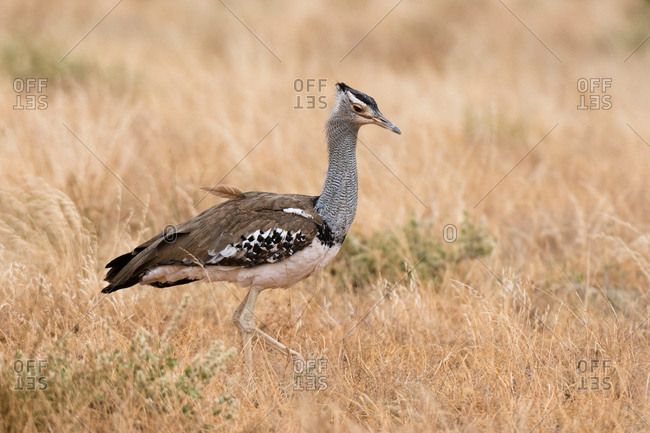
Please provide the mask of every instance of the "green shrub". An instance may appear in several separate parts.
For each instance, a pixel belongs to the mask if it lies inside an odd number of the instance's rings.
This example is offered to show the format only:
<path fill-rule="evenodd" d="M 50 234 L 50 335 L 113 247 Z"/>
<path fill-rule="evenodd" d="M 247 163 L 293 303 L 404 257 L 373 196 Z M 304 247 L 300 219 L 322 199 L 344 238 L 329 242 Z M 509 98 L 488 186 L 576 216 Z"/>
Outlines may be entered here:
<path fill-rule="evenodd" d="M 45 77 L 53 80 L 66 79 L 74 81 L 82 81 L 93 71 L 93 67 L 86 62 L 70 58 L 59 61 L 65 52 L 50 46 L 39 44 L 29 39 L 20 38 L 7 41 L 0 49 L 0 65 L 12 78 Z M 58 57 L 52 53 L 61 53 Z"/>
<path fill-rule="evenodd" d="M 466 216 L 458 228 L 457 238 L 452 242 L 446 242 L 440 229 L 436 230 L 433 222 L 413 220 L 398 230 L 377 232 L 368 237 L 349 235 L 343 245 L 341 253 L 329 269 L 331 274 L 337 277 L 338 286 L 358 288 L 373 283 L 380 277 L 395 282 L 405 277 L 410 269 L 417 264 L 413 273 L 426 280 L 437 280 L 444 269 L 468 259 L 490 255 L 496 240 L 482 227 L 477 227 Z"/>

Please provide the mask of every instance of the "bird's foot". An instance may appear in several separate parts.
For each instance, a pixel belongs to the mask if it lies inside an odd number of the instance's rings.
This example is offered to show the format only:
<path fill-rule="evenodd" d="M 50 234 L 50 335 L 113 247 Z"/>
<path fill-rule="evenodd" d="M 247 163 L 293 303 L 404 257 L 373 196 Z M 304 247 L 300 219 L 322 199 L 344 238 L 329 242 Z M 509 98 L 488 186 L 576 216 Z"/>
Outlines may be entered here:
<path fill-rule="evenodd" d="M 299 361 L 303 363 L 304 365 L 305 361 L 305 360 L 303 356 L 298 352 L 294 350 L 290 349 L 288 349 L 288 355 L 289 353 L 292 357 L 292 361 L 295 363 L 297 361 Z"/>
<path fill-rule="evenodd" d="M 256 332 L 258 337 L 262 339 L 272 346 L 272 347 L 281 352 L 287 356 L 291 355 L 294 361 L 299 360 L 304 362 L 304 359 L 300 353 L 294 350 L 289 348 L 261 330 L 256 328 Z"/>

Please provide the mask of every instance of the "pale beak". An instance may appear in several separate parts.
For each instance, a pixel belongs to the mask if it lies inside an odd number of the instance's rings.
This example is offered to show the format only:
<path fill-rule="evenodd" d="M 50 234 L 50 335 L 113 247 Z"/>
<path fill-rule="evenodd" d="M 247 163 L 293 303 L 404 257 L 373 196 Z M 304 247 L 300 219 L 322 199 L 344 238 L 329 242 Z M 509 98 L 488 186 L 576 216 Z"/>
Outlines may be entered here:
<path fill-rule="evenodd" d="M 402 134 L 399 128 L 387 119 L 380 113 L 379 113 L 374 116 L 373 120 L 375 124 L 389 130 L 398 134 Z"/>

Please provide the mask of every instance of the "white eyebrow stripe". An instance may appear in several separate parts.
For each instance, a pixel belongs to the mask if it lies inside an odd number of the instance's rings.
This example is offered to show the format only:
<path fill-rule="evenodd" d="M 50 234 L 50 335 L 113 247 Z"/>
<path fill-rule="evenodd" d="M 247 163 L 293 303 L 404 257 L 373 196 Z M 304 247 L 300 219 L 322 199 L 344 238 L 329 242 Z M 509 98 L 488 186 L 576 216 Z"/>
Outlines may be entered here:
<path fill-rule="evenodd" d="M 286 208 L 282 211 L 286 213 L 296 214 L 309 219 L 313 219 L 313 216 L 305 212 L 304 210 L 296 208 Z"/>
<path fill-rule="evenodd" d="M 360 100 L 350 92 L 348 91 L 347 93 L 349 98 L 353 103 L 357 103 L 364 106 L 366 105 L 364 102 Z"/>

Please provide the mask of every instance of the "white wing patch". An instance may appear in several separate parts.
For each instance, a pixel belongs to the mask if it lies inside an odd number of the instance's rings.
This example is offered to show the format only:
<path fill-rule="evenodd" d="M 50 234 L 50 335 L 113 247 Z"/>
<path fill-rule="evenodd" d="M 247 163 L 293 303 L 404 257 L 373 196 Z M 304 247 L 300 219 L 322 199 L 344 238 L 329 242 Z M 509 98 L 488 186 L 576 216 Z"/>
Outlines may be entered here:
<path fill-rule="evenodd" d="M 227 245 L 219 254 L 223 257 L 230 257 L 237 253 L 239 250 L 232 245 Z"/>
<path fill-rule="evenodd" d="M 287 208 L 283 209 L 283 212 L 292 214 L 296 214 L 305 218 L 312 219 L 313 219 L 313 216 L 305 212 L 304 210 L 296 208 Z"/>
<path fill-rule="evenodd" d="M 211 258 L 205 263 L 209 264 L 213 264 L 217 263 L 224 258 L 230 257 L 234 255 L 240 251 L 239 249 L 232 245 L 227 245 L 224 249 L 217 253 L 215 249 L 209 249 L 207 252 Z"/>

